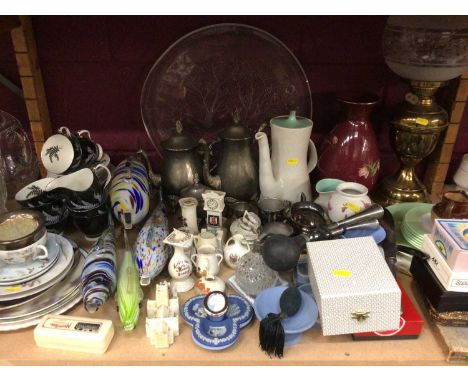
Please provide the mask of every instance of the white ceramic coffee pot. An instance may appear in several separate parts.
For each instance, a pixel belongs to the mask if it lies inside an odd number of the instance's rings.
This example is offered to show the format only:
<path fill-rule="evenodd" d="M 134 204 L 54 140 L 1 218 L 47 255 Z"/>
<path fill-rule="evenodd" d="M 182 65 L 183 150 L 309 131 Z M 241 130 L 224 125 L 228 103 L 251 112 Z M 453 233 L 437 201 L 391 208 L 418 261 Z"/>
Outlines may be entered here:
<path fill-rule="evenodd" d="M 259 145 L 259 178 L 261 198 L 275 198 L 297 202 L 301 200 L 301 193 L 305 194 L 307 200 L 311 200 L 311 186 L 309 178 L 309 174 L 315 167 L 317 163 L 317 152 L 314 144 L 310 138 L 313 124 L 311 120 L 303 117 L 296 117 L 296 112 L 292 110 L 288 116 L 282 116 L 271 119 L 270 123 L 271 129 L 272 151 L 270 159 L 268 139 L 265 133 L 261 132 L 256 133 L 255 137 Z M 310 151 L 310 157 L 307 161 L 308 151 Z"/>

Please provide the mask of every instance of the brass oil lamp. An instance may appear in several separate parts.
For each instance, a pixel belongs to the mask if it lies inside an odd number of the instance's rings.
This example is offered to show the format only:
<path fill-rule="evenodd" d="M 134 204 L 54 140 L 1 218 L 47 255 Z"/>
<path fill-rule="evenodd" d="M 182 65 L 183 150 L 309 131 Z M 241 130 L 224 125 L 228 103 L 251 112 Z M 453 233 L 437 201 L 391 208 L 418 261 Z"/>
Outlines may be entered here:
<path fill-rule="evenodd" d="M 468 69 L 468 17 L 462 16 L 390 16 L 384 32 L 383 45 L 385 59 L 391 70 L 410 82 L 412 93 L 407 94 L 405 100 L 391 120 L 390 141 L 400 160 L 401 166 L 397 173 L 383 180 L 376 189 L 373 195 L 373 200 L 385 206 L 402 202 L 425 202 L 428 198 L 426 189 L 415 173 L 415 166 L 432 153 L 438 143 L 439 137 L 449 123 L 447 112 L 435 102 L 434 96 L 438 88 L 445 85 L 448 81 L 460 75 Z"/>

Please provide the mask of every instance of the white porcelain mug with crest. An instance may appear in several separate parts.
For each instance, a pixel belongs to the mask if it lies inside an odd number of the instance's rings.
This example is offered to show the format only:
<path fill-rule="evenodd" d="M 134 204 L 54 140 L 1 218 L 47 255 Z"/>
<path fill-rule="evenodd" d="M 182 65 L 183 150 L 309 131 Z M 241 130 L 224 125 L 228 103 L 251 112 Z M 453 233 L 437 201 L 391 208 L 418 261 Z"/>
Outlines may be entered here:
<path fill-rule="evenodd" d="M 208 276 L 216 276 L 219 272 L 221 263 L 223 259 L 223 255 L 219 253 L 203 253 L 197 252 L 199 253 L 191 255 L 191 261 L 195 266 L 198 274 Z"/>

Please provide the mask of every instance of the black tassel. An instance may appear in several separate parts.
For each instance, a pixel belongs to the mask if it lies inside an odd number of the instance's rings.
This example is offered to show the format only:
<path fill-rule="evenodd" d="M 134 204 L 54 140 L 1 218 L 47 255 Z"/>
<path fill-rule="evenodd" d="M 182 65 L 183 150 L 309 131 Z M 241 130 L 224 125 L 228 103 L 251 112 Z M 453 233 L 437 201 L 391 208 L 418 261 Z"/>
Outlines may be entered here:
<path fill-rule="evenodd" d="M 288 287 L 282 294 L 280 298 L 280 306 L 281 312 L 277 314 L 273 313 L 269 313 L 260 323 L 259 338 L 261 349 L 267 353 L 270 357 L 275 356 L 279 358 L 283 357 L 285 337 L 284 329 L 281 321 L 286 318 L 295 315 L 300 309 L 302 302 L 300 293 L 298 289 L 294 287 Z"/>
<path fill-rule="evenodd" d="M 260 322 L 260 329 L 259 336 L 261 349 L 266 352 L 270 356 L 275 356 L 281 358 L 283 357 L 284 343 L 285 339 L 285 335 L 283 327 L 281 321 L 284 317 L 282 313 L 278 314 L 270 313 Z"/>

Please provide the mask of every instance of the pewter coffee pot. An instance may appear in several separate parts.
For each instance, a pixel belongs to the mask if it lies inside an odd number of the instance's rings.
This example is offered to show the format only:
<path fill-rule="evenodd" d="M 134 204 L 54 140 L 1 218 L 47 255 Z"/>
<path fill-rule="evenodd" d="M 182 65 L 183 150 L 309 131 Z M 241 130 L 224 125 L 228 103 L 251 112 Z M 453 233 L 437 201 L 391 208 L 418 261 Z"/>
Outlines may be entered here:
<path fill-rule="evenodd" d="M 248 201 L 253 199 L 257 196 L 258 190 L 258 168 L 253 159 L 251 146 L 253 139 L 253 133 L 248 128 L 241 126 L 235 117 L 234 125 L 227 128 L 222 131 L 219 136 L 222 147 L 221 160 L 217 167 L 215 176 L 210 175 L 210 147 L 206 147 L 203 167 L 203 171 L 205 182 L 212 188 L 226 192 L 226 196 L 242 201 Z"/>
<path fill-rule="evenodd" d="M 199 143 L 192 138 L 182 133 L 183 128 L 181 122 L 177 120 L 176 127 L 176 131 L 167 139 L 161 143 L 164 150 L 164 157 L 161 174 L 161 184 L 165 197 L 171 199 L 175 197 L 179 197 L 182 190 L 194 183 L 196 174 L 202 174 L 202 152 L 197 151 L 200 147 Z"/>

